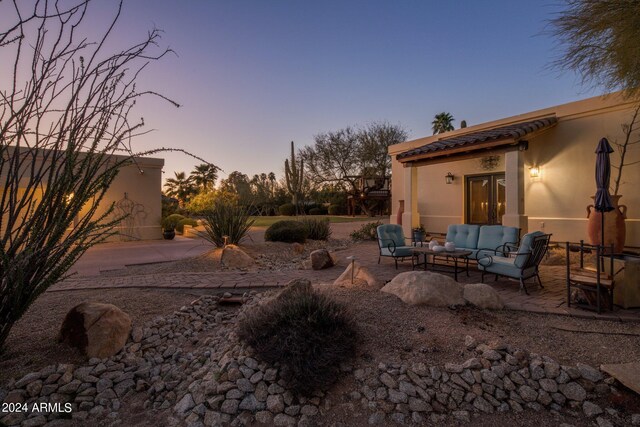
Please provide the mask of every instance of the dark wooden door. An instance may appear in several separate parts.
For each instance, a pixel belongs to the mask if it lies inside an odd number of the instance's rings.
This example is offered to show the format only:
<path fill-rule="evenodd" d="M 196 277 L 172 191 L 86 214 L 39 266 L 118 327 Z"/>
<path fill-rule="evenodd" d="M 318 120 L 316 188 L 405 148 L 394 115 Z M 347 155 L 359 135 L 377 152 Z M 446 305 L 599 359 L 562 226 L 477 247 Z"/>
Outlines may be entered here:
<path fill-rule="evenodd" d="M 489 225 L 500 224 L 506 208 L 505 197 L 506 186 L 504 173 L 494 174 L 466 176 L 466 215 L 465 222 L 469 224 Z"/>

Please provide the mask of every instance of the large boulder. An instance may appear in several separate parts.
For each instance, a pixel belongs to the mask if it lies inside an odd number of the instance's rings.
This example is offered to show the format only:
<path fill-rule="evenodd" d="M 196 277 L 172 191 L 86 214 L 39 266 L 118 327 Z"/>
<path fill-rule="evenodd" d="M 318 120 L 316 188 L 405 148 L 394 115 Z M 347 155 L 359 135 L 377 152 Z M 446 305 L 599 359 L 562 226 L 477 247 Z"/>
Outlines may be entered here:
<path fill-rule="evenodd" d="M 461 285 L 451 278 L 444 275 L 428 271 L 412 271 L 398 274 L 397 276 L 383 287 L 381 291 L 393 294 L 397 296 L 404 302 L 411 305 L 425 305 L 442 307 L 456 305 L 464 305 L 465 303 L 462 294 L 462 289 Z"/>
<path fill-rule="evenodd" d="M 64 320 L 59 335 L 59 342 L 65 342 L 80 349 L 90 358 L 104 358 L 112 356 L 119 352 L 124 346 L 131 330 L 131 318 L 116 305 L 92 302 L 86 302 L 78 305 L 69 311 Z"/>
<path fill-rule="evenodd" d="M 357 262 L 350 262 L 344 272 L 332 283 L 337 286 L 347 286 L 362 285 L 378 289 L 383 285 L 380 282 L 367 268 L 362 266 Z"/>
<path fill-rule="evenodd" d="M 310 256 L 311 266 L 313 270 L 319 270 L 329 268 L 335 265 L 335 261 L 327 249 L 318 249 L 311 252 Z"/>
<path fill-rule="evenodd" d="M 297 278 L 291 280 L 284 285 L 284 289 L 306 291 L 310 290 L 312 286 L 310 280 L 303 278 Z"/>
<path fill-rule="evenodd" d="M 496 290 L 489 285 L 481 283 L 476 283 L 474 284 L 465 284 L 463 291 L 463 298 L 469 303 L 483 309 L 503 309 L 504 304 Z"/>
<path fill-rule="evenodd" d="M 231 268 L 249 268 L 254 265 L 254 261 L 252 258 L 236 245 L 227 245 L 222 249 L 221 258 L 221 263 L 224 267 Z"/>

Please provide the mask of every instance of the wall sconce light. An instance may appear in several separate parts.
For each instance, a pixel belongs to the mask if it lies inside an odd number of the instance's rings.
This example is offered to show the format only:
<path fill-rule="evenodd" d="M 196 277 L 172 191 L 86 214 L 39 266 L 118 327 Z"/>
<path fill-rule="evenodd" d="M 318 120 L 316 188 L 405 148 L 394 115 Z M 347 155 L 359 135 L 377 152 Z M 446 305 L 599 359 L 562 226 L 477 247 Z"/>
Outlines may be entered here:
<path fill-rule="evenodd" d="M 532 166 L 530 169 L 530 177 L 533 178 L 539 178 L 540 176 L 540 168 L 537 166 Z"/>
<path fill-rule="evenodd" d="M 452 175 L 449 171 L 445 177 L 446 184 L 452 184 L 454 180 L 455 179 L 453 173 Z"/>

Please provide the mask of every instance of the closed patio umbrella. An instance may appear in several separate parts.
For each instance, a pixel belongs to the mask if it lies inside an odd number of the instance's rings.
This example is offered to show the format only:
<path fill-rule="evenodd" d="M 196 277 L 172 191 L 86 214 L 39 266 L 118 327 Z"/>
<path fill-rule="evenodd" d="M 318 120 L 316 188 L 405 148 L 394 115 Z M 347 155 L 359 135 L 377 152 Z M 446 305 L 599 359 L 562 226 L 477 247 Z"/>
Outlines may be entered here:
<path fill-rule="evenodd" d="M 606 138 L 602 138 L 598 144 L 596 151 L 596 163 L 595 174 L 597 190 L 595 197 L 594 206 L 595 210 L 601 213 L 601 244 L 604 248 L 605 243 L 604 236 L 604 213 L 614 210 L 614 208 L 609 191 L 611 169 L 610 162 L 610 154 L 614 151 Z"/>

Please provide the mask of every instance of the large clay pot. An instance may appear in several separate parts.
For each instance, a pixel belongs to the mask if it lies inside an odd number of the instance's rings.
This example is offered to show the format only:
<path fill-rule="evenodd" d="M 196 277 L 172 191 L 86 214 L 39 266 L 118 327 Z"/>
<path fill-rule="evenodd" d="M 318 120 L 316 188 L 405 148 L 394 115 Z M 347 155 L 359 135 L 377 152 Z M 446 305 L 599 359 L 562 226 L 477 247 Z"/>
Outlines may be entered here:
<path fill-rule="evenodd" d="M 173 229 L 169 229 L 167 230 L 163 230 L 163 238 L 167 240 L 173 240 L 175 237 L 175 230 Z"/>
<path fill-rule="evenodd" d="M 614 252 L 621 253 L 624 247 L 626 230 L 625 223 L 627 207 L 624 205 L 617 205 L 621 195 L 612 195 L 611 197 L 614 208 L 613 210 L 604 214 L 604 242 L 605 246 L 614 245 Z M 601 232 L 602 228 L 601 218 L 603 213 L 595 211 L 594 204 L 587 206 L 588 230 L 588 234 L 591 244 L 596 245 L 601 244 L 602 240 Z M 591 198 L 595 200 L 595 195 Z"/>
<path fill-rule="evenodd" d="M 398 225 L 402 225 L 402 216 L 404 212 L 404 200 L 400 200 L 399 203 L 399 207 L 396 218 L 396 222 Z"/>

